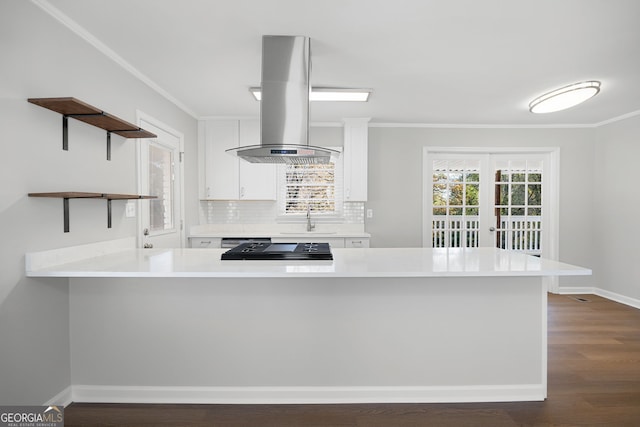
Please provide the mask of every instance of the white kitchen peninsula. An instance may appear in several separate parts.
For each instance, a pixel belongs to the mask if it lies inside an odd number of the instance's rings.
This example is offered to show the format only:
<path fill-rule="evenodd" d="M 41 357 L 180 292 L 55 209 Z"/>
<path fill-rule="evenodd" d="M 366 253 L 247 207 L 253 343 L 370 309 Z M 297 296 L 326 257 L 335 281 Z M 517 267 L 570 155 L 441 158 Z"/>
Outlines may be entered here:
<path fill-rule="evenodd" d="M 71 369 L 74 401 L 212 403 L 445 402 L 542 400 L 546 398 L 546 293 L 543 276 L 591 274 L 589 269 L 490 248 L 470 249 L 429 249 L 415 248 L 333 249 L 334 261 L 220 261 L 221 249 L 132 249 L 132 240 L 110 244 L 26 254 L 28 277 L 69 277 L 70 289 Z"/>

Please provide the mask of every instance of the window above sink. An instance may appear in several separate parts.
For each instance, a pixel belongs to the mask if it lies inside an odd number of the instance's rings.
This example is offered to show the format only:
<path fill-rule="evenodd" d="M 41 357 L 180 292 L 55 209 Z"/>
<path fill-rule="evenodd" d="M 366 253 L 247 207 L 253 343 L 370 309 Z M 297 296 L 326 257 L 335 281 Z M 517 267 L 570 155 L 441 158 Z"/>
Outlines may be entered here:
<path fill-rule="evenodd" d="M 292 222 L 305 221 L 308 208 L 314 220 L 341 220 L 343 216 L 343 178 L 342 155 L 328 164 L 278 165 L 278 193 L 277 198 L 279 222 Z"/>

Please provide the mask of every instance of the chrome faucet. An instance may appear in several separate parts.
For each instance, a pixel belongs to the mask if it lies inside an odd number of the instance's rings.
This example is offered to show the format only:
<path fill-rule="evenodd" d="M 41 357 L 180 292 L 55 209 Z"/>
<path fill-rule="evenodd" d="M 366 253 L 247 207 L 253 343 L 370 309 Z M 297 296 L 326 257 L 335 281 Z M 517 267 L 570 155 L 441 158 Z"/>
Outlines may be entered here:
<path fill-rule="evenodd" d="M 307 232 L 313 231 L 315 228 L 315 224 L 312 224 L 311 221 L 311 215 L 310 204 L 308 204 L 307 208 L 307 212 L 306 216 L 307 220 L 307 226 L 306 228 Z"/>

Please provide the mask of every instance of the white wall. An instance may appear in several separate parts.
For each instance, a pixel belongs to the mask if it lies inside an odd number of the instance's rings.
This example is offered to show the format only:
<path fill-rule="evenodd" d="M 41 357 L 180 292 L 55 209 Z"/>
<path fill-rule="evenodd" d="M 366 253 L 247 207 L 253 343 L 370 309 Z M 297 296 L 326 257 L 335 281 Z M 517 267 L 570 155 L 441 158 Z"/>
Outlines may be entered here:
<path fill-rule="evenodd" d="M 0 175 L 0 404 L 42 404 L 70 385 L 69 295 L 67 279 L 33 280 L 24 277 L 24 253 L 136 235 L 136 218 L 124 218 L 124 202 L 113 201 L 113 228 L 107 229 L 106 201 L 70 200 L 70 233 L 63 233 L 62 199 L 27 198 L 28 192 L 67 191 L 83 191 L 136 193 L 136 140 L 126 140 L 116 135 L 112 135 L 112 161 L 106 161 L 106 132 L 73 120 L 69 121 L 69 152 L 61 149 L 61 115 L 26 102 L 29 97 L 73 96 L 135 124 L 137 108 L 185 134 L 186 226 L 198 222 L 196 143 L 196 121 L 173 105 L 30 2 L 22 1 L 2 1 L 0 6 L 0 115 L 2 142 L 2 165 Z"/>
<path fill-rule="evenodd" d="M 640 301 L 640 270 L 637 266 L 640 259 L 640 238 L 639 225 L 640 201 L 638 183 L 638 176 L 640 153 L 640 115 L 597 128 L 596 163 L 594 186 L 595 238 L 594 247 L 596 252 L 594 274 L 600 289 Z"/>
<path fill-rule="evenodd" d="M 595 130 L 591 129 L 561 129 L 499 128 L 495 129 L 475 128 L 405 128 L 371 127 L 369 131 L 369 197 L 365 207 L 374 211 L 373 218 L 365 220 L 365 230 L 371 234 L 371 247 L 422 247 L 422 154 L 424 146 L 455 147 L 560 147 L 560 261 L 587 267 L 593 267 L 593 216 L 592 209 Z M 561 286 L 589 286 L 593 279 L 586 277 L 561 279 Z"/>

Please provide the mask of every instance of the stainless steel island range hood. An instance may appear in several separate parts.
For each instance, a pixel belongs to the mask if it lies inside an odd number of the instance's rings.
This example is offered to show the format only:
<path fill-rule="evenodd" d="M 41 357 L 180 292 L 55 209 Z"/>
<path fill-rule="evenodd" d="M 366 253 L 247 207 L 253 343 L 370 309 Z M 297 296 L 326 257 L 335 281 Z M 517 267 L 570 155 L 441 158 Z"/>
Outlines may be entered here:
<path fill-rule="evenodd" d="M 230 149 L 226 151 L 252 163 L 284 163 L 291 164 L 328 163 L 332 156 L 340 155 L 338 151 L 309 145 L 308 141 L 309 129 L 309 107 L 311 58 L 310 51 L 310 39 L 302 36 L 262 36 L 262 67 L 260 113 L 260 145 L 248 146 Z"/>

